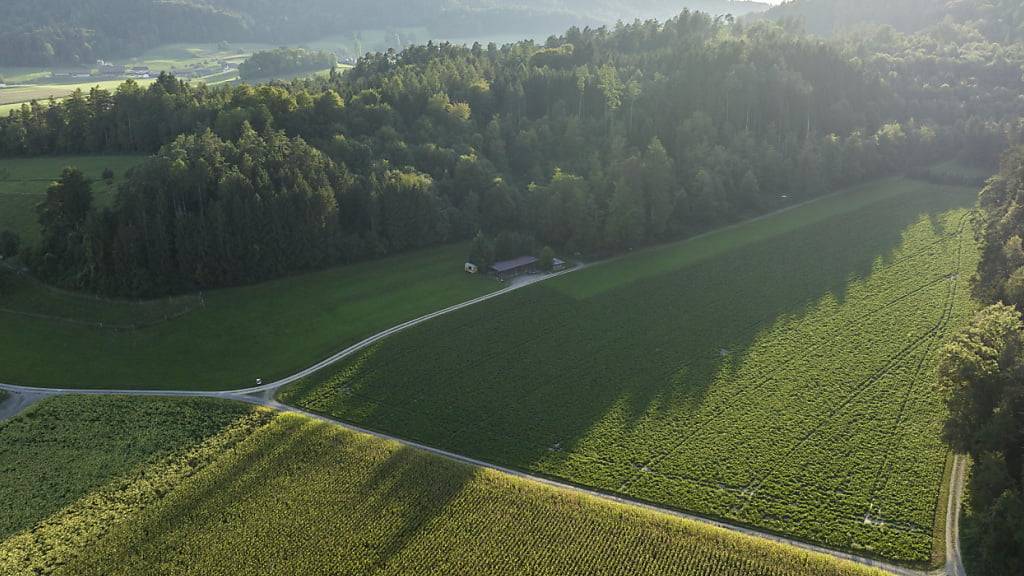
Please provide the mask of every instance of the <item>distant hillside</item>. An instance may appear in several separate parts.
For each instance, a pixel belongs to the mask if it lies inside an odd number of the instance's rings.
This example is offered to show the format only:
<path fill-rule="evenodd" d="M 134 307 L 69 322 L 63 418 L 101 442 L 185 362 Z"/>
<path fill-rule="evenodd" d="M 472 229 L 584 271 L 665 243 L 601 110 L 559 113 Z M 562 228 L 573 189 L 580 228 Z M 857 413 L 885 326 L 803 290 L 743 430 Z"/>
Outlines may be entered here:
<path fill-rule="evenodd" d="M 996 41 L 1012 41 L 1024 38 L 1024 3 L 1019 0 L 791 0 L 749 19 L 791 19 L 801 21 L 808 32 L 824 36 L 865 25 L 888 25 L 899 31 L 910 33 L 919 31 L 935 25 L 948 18 L 957 24 L 974 26 L 988 39 Z"/>
<path fill-rule="evenodd" d="M 252 0 L 5 0 L 0 21 L 0 65 L 41 65 L 93 63 L 96 59 L 135 53 L 160 44 L 178 42 L 253 41 L 277 43 L 296 43 L 336 34 L 361 30 L 411 27 L 425 28 L 436 37 L 475 37 L 489 34 L 543 36 L 574 26 L 598 25 L 643 18 L 666 18 L 688 8 L 714 14 L 739 15 L 768 8 L 766 4 L 748 1 L 714 0 Z"/>

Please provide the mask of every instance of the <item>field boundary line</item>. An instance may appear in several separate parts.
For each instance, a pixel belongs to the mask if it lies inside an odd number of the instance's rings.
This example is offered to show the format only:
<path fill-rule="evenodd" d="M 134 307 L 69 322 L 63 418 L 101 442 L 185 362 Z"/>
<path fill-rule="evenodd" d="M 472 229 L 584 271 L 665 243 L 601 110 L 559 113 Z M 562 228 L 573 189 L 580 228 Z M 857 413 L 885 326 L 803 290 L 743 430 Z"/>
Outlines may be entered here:
<path fill-rule="evenodd" d="M 336 425 L 351 431 L 390 441 L 440 457 L 475 467 L 492 470 L 557 488 L 712 526 L 753 537 L 793 546 L 808 551 L 827 555 L 902 576 L 921 576 L 946 573 L 945 570 L 930 571 L 902 566 L 874 558 L 834 549 L 779 534 L 658 505 L 621 494 L 594 489 L 543 475 L 491 463 L 389 434 L 361 427 L 354 424 L 281 403 L 274 399 L 274 393 L 283 386 L 307 377 L 344 359 L 394 334 L 436 318 L 540 282 L 631 256 L 680 244 L 762 220 L 849 192 L 840 190 L 672 242 L 646 247 L 642 249 L 589 263 L 582 263 L 561 272 L 522 278 L 508 286 L 495 291 L 404 322 L 370 336 L 305 369 L 271 383 L 242 389 L 218 391 L 47 388 L 0 384 L 0 389 L 10 392 L 14 397 L 0 404 L 0 419 L 16 416 L 20 410 L 3 410 L 4 406 L 16 405 L 24 408 L 41 399 L 59 395 L 99 395 L 165 397 L 205 397 L 239 401 L 272 409 L 279 412 L 296 414 Z M 961 567 L 956 576 L 963 575 L 958 542 L 958 525 L 947 522 L 946 533 L 947 543 L 951 538 L 958 544 L 954 547 L 947 546 L 947 566 L 956 565 Z M 958 475 L 956 468 L 950 478 L 950 505 L 955 499 L 958 504 L 962 496 L 963 474 L 961 465 Z M 953 520 L 959 521 L 959 506 Z"/>

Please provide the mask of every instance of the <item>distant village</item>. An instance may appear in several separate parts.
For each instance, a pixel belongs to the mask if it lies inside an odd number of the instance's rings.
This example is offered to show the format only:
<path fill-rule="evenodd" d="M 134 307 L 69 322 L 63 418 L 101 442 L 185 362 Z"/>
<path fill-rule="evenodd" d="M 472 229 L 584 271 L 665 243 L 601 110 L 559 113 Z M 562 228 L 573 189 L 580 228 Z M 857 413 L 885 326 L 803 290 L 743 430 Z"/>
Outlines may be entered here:
<path fill-rule="evenodd" d="M 149 66 L 139 65 L 134 66 L 110 63 L 99 59 L 94 70 L 70 72 L 55 72 L 51 74 L 51 78 L 56 81 L 87 80 L 98 80 L 145 79 L 156 78 L 161 70 L 153 70 Z M 170 69 L 169 73 L 179 78 L 186 79 L 200 78 L 223 73 L 237 72 L 239 64 L 223 60 L 210 61 L 183 68 Z"/>

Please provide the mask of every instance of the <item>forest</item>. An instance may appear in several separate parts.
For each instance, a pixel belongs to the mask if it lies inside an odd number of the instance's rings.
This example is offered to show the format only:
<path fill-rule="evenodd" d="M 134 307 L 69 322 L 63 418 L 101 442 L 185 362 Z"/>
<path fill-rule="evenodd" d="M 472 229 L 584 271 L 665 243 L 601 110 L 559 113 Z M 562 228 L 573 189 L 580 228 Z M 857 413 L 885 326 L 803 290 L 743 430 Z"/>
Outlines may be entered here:
<path fill-rule="evenodd" d="M 846 44 L 825 43 L 771 22 L 745 26 L 686 11 L 669 21 L 570 30 L 539 45 L 530 41 L 502 46 L 431 44 L 366 56 L 346 73 L 284 83 L 216 87 L 185 83 L 166 74 L 145 90 L 129 80 L 113 92 L 96 89 L 55 103 L 25 105 L 0 121 L 0 156 L 121 152 L 156 154 L 130 176 L 113 209 L 96 210 L 84 199 L 71 215 L 64 201 L 48 201 L 41 209 L 45 243 L 23 252 L 40 277 L 64 287 L 133 297 L 175 293 L 257 281 L 301 270 L 376 257 L 426 245 L 478 237 L 477 245 L 551 246 L 567 254 L 608 254 L 689 234 L 829 192 L 843 186 L 953 157 L 973 165 L 990 166 L 1019 130 L 1022 103 L 1005 95 L 1022 91 L 1020 50 L 985 43 L 964 45 L 961 58 L 947 56 L 960 40 L 889 33 Z M 88 184 L 70 173 L 51 193 L 88 198 Z M 262 261 L 269 246 L 302 256 Z M 282 168 L 282 159 L 299 159 L 310 173 Z M 312 223 L 311 236 L 299 238 L 288 230 Z M 226 266 L 243 256 L 259 266 Z M 246 228 L 244 243 L 230 226 Z"/>
<path fill-rule="evenodd" d="M 239 72 L 241 79 L 247 81 L 292 75 L 302 72 L 325 70 L 333 68 L 337 65 L 337 57 L 333 53 L 322 51 L 310 51 L 303 49 L 278 48 L 273 50 L 257 52 L 251 56 L 239 66 Z"/>
<path fill-rule="evenodd" d="M 997 574 L 1019 574 L 1024 568 L 1024 388 L 1021 377 L 1024 372 L 1024 323 L 1020 314 L 1024 308 L 1024 208 L 1024 148 L 1018 146 L 1008 151 L 1003 159 L 1001 168 L 979 195 L 977 233 L 981 241 L 982 256 L 973 279 L 975 296 L 989 306 L 979 313 L 970 326 L 944 348 L 939 369 L 939 380 L 945 393 L 950 414 L 943 433 L 947 442 L 956 452 L 969 454 L 974 464 L 968 488 L 967 513 L 962 525 L 962 537 L 969 554 L 964 558 L 970 573 Z"/>
<path fill-rule="evenodd" d="M 493 0 L 431 0 L 412 2 L 401 0 L 178 0 L 172 2 L 152 0 L 6 0 L 0 22 L 0 65 L 15 66 L 92 65 L 96 60 L 130 56 L 161 44 L 191 42 L 223 42 L 302 43 L 333 35 L 355 33 L 363 30 L 424 27 L 435 37 L 471 37 L 497 34 L 541 37 L 559 32 L 570 26 L 612 24 L 620 19 L 631 20 L 637 16 L 666 18 L 687 7 L 713 14 L 739 14 L 765 9 L 768 5 L 748 0 L 690 0 L 681 3 L 674 0 L 516 0 L 510 3 Z"/>
<path fill-rule="evenodd" d="M 826 36 L 838 34 L 843 35 L 870 27 L 887 26 L 904 33 L 912 33 L 943 25 L 970 26 L 986 39 L 1007 42 L 1017 41 L 1024 37 L 1024 9 L 1018 0 L 790 0 L 761 13 L 749 16 L 750 20 L 760 19 L 797 21 L 809 33 Z"/>

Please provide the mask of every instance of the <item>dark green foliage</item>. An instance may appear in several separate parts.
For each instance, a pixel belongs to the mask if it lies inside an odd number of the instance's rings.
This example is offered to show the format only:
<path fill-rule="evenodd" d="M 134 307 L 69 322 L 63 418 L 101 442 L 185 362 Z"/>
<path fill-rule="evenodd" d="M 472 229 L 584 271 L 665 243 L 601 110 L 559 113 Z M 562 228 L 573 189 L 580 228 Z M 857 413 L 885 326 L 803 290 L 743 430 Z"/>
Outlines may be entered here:
<path fill-rule="evenodd" d="M 983 310 L 968 329 L 945 348 L 940 366 L 940 379 L 947 393 L 950 416 L 945 429 L 946 439 L 954 449 L 971 454 L 974 461 L 968 496 L 969 506 L 963 529 L 970 569 L 975 573 L 1010 576 L 1024 571 L 1024 378 L 1024 328 L 1019 311 L 1011 306 L 997 304 Z"/>
<path fill-rule="evenodd" d="M 340 237 L 336 195 L 346 192 L 345 176 L 329 159 L 297 138 L 290 140 L 279 131 L 260 136 L 245 123 L 237 144 L 223 142 L 210 132 L 195 136 L 181 136 L 134 170 L 121 190 L 114 210 L 91 212 L 89 184 L 78 171 L 69 169 L 51 189 L 40 213 L 44 241 L 32 260 L 39 277 L 64 286 L 135 296 L 252 282 L 303 269 L 321 267 L 340 259 Z"/>
<path fill-rule="evenodd" d="M 1024 309 L 1024 213 L 1024 148 L 1018 148 L 1007 153 L 1003 160 L 1001 170 L 989 182 L 979 196 L 979 205 L 982 216 L 980 223 L 983 240 L 983 257 L 979 267 L 975 289 L 981 299 L 988 302 L 1002 301 Z"/>
<path fill-rule="evenodd" d="M 46 194 L 46 200 L 37 206 L 43 241 L 29 259 L 39 275 L 58 284 L 71 284 L 87 264 L 86 249 L 91 226 L 87 226 L 87 220 L 93 213 L 91 183 L 79 169 L 64 168 L 61 178 L 50 186 Z"/>
<path fill-rule="evenodd" d="M 707 16 L 686 12 L 666 23 L 644 22 L 607 29 L 572 29 L 540 46 L 528 41 L 501 47 L 429 45 L 365 57 L 345 75 L 253 87 L 190 86 L 164 74 L 146 90 L 128 82 L 112 94 L 98 89 L 46 107 L 28 104 L 0 121 L 0 156 L 86 151 L 156 151 L 179 136 L 211 129 L 222 141 L 240 140 L 247 123 L 260 136 L 276 129 L 322 150 L 350 179 L 332 191 L 338 214 L 330 241 L 292 259 L 295 266 L 224 264 L 203 267 L 155 266 L 178 272 L 171 287 L 162 285 L 167 273 L 125 279 L 128 270 L 153 269 L 153 263 L 99 266 L 117 281 L 97 283 L 95 268 L 74 270 L 61 283 L 123 294 L 146 294 L 251 281 L 305 267 L 353 260 L 451 240 L 468 240 L 479 232 L 494 240 L 495 258 L 535 252 L 534 242 L 573 254 L 611 253 L 687 235 L 831 191 L 845 185 L 931 163 L 963 149 L 977 150 L 975 160 L 984 163 L 1005 140 L 1004 132 L 1021 104 L 962 106 L 965 92 L 925 90 L 934 79 L 895 74 L 846 50 L 797 36 L 778 26 L 730 27 Z M 993 73 L 984 86 L 1011 89 L 1020 83 L 1019 70 L 1012 80 L 1005 79 L 1009 64 Z M 204 244 L 188 248 L 212 259 L 238 250 Z M 513 232 L 530 239 L 530 244 L 499 241 Z M 128 237 L 149 230 L 115 225 Z M 104 262 L 126 257 L 123 252 L 102 254 Z M 112 236 L 95 235 L 102 244 L 113 245 Z M 1024 61 L 1006 53 L 1006 62 Z"/>
<path fill-rule="evenodd" d="M 15 233 L 8 230 L 0 231 L 0 259 L 13 257 L 17 255 L 21 246 L 21 238 Z"/>
<path fill-rule="evenodd" d="M 309 51 L 301 48 L 295 49 L 282 47 L 274 50 L 255 53 L 239 66 L 240 77 L 245 80 L 293 75 L 302 72 L 332 69 L 337 65 L 337 58 L 333 53 L 322 51 Z"/>
<path fill-rule="evenodd" d="M 941 380 L 947 389 L 950 417 L 945 429 L 947 441 L 957 450 L 971 454 L 975 463 L 969 488 L 970 507 L 963 530 L 970 567 L 973 572 L 997 575 L 1020 574 L 1024 569 L 1024 345 L 1024 324 L 1019 313 L 1024 306 L 1024 208 L 1024 149 L 1018 148 L 1005 154 L 1000 172 L 991 179 L 979 197 L 979 229 L 983 252 L 975 279 L 975 292 L 984 302 L 997 303 L 981 312 L 967 331 L 946 348 L 940 372 Z"/>

